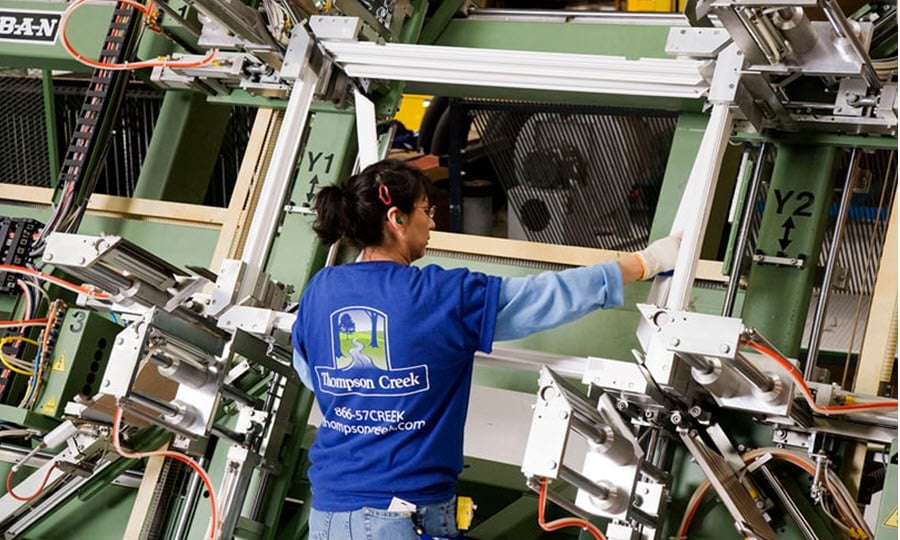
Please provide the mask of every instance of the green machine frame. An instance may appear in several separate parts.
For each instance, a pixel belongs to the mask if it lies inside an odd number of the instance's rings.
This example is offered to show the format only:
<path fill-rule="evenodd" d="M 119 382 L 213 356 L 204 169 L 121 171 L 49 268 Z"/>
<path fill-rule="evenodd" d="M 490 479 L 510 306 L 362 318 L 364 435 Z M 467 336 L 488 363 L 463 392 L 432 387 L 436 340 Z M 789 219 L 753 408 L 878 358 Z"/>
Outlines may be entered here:
<path fill-rule="evenodd" d="M 95 197 L 78 232 L 120 235 L 179 266 L 215 267 L 224 259 L 239 258 L 284 111 L 285 101 L 238 92 L 210 98 L 184 90 L 169 90 L 166 95 L 131 204 L 116 197 Z M 480 20 L 456 16 L 464 1 L 443 1 L 426 16 L 429 3 L 415 0 L 397 41 L 451 47 L 592 54 L 633 58 L 664 58 L 669 26 L 639 20 L 582 24 L 564 21 Z M 734 143 L 773 145 L 775 155 L 757 248 L 775 254 L 787 214 L 799 215 L 788 258 L 802 254 L 809 261 L 818 261 L 836 183 L 841 180 L 840 152 L 854 148 L 896 150 L 896 137 L 822 136 L 772 132 L 761 138 L 734 133 Z M 357 155 L 356 116 L 351 106 L 314 102 L 299 149 L 297 165 L 263 270 L 274 279 L 291 286 L 290 299 L 297 300 L 309 278 L 327 263 L 328 247 L 320 245 L 310 228 L 313 217 L 304 210 L 318 187 L 341 180 L 352 170 Z M 644 97 L 471 86 L 460 80 L 456 85 L 392 82 L 370 95 L 383 118 L 397 110 L 403 93 L 674 111 L 678 117 L 650 239 L 662 237 L 670 230 L 708 120 L 701 100 Z M 234 531 L 237 539 L 305 538 L 309 496 L 305 455 L 315 431 L 307 425 L 313 402 L 311 394 L 295 384 L 286 398 L 294 402 L 281 452 L 282 468 L 253 476 L 253 485 L 266 484 L 266 501 L 248 501 Z M 124 459 L 118 468 L 84 486 L 77 496 L 27 529 L 20 538 L 143 538 L 150 533 L 133 528 L 155 493 L 133 473 L 141 466 Z M 121 326 L 94 312 L 72 308 L 63 323 L 54 354 L 63 359 L 33 411 L 0 404 L 0 420 L 44 432 L 64 417 L 63 402 L 81 391 L 80 384 L 112 360 L 98 343 L 113 339 Z M 802 356 L 804 321 L 817 276 L 815 263 L 801 267 L 751 262 L 745 289 L 738 298 L 740 316 L 793 358 Z M 475 525 L 467 536 L 475 539 L 587 537 L 575 531 L 547 534 L 537 526 L 537 498 L 525 486 L 519 467 L 469 456 L 460 479 L 459 492 L 473 495 L 479 505 Z M 634 333 L 641 316 L 635 305 L 646 300 L 651 284 L 639 283 L 627 288 L 624 308 L 591 314 L 566 326 L 502 345 L 506 347 L 564 355 L 627 359 L 639 343 Z M 511 254 L 480 251 L 504 244 L 439 234 L 421 264 L 469 268 L 500 276 L 521 276 L 585 263 L 563 259 L 537 262 Z M 726 154 L 703 252 L 709 270 L 691 292 L 691 308 L 698 313 L 720 314 L 726 297 L 725 272 L 733 262 L 714 260 L 735 185 L 740 154 L 737 146 Z M 200 206 L 232 105 L 248 105 L 260 108 L 234 193 L 226 209 Z M 5 45 L 0 52 L 0 67 L 43 69 L 45 88 L 52 88 L 51 70 L 87 71 L 57 45 Z M 53 189 L 22 188 L 1 177 L 0 215 L 46 219 Z M 534 373 L 478 363 L 474 385 L 532 394 L 539 387 Z M 97 50 L 109 16 L 109 7 L 87 6 L 71 37 L 80 50 Z M 896 441 L 891 447 L 876 539 L 896 536 Z M 704 477 L 685 454 L 677 454 L 671 468 L 677 476 L 670 513 L 681 515 L 691 491 Z M 721 538 L 734 529 L 726 512 L 703 507 L 706 516 L 690 538 Z M 759 446 L 772 439 L 772 429 L 735 418 L 742 445 Z M 249 396 L 263 396 L 271 378 L 262 371 L 247 375 L 238 387 Z M 182 537 L 202 539 L 209 516 L 209 508 L 200 503 Z M 171 52 L 172 43 L 150 34 L 140 41 L 139 58 Z M 217 447 L 205 457 L 214 484 L 220 482 L 228 448 Z M 65 5 L 0 0 L 0 10 L 30 9 L 61 10 Z M 19 298 L 0 296 L 0 310 L 13 319 L 24 309 Z M 53 127 L 48 120 L 49 161 L 54 183 L 59 166 Z M 142 448 L 156 448 L 168 437 L 149 428 L 143 432 Z M 812 525 L 821 538 L 842 538 L 824 522 Z M 237 411 L 224 407 L 223 424 L 234 427 Z M 582 250 L 597 261 L 616 256 L 608 251 Z M 779 532 L 786 537 L 803 537 L 787 522 Z M 44 100 L 49 121 L 52 117 L 52 93 Z M 807 487 L 801 480 L 788 487 L 798 493 Z M 674 535 L 677 523 L 667 523 L 666 537 Z M 167 530 L 156 537 L 175 537 L 177 531 Z M 172 6 L 189 8 L 190 2 L 172 2 Z"/>

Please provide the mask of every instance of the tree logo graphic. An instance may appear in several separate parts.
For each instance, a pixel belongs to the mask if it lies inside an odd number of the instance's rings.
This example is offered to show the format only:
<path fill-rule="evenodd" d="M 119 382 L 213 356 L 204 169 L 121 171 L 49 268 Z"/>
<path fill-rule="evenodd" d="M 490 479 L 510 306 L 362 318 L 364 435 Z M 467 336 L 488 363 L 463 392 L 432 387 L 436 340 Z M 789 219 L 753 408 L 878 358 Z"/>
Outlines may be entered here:
<path fill-rule="evenodd" d="M 335 311 L 330 315 L 333 367 L 317 366 L 315 369 L 321 391 L 337 395 L 353 394 L 375 396 L 388 396 L 407 395 L 427 390 L 429 386 L 427 365 L 419 365 L 395 370 L 391 365 L 389 349 L 388 317 L 383 311 L 364 306 L 352 306 Z"/>

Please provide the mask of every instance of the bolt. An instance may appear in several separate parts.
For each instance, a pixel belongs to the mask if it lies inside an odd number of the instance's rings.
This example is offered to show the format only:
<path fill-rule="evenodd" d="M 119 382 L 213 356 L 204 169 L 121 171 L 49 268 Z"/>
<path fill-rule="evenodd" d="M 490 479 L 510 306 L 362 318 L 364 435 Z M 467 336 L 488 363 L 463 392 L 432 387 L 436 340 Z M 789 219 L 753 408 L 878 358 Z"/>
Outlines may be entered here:
<path fill-rule="evenodd" d="M 625 411 L 628 407 L 628 403 L 625 401 L 618 401 L 616 404 L 616 408 L 621 411 Z"/>
<path fill-rule="evenodd" d="M 78 259 L 78 263 L 80 264 L 84 264 L 86 261 L 87 260 L 83 257 L 79 257 Z"/>
<path fill-rule="evenodd" d="M 109 379 L 105 379 L 103 385 L 105 387 L 109 387 L 111 385 L 111 381 Z"/>
<path fill-rule="evenodd" d="M 560 418 L 564 420 L 568 418 L 569 417 L 569 413 L 566 411 L 560 411 L 560 415 L 559 413 Z"/>
<path fill-rule="evenodd" d="M 53 260 L 53 254 L 51 253 L 47 253 L 43 255 L 43 258 L 45 261 L 49 261 Z"/>
<path fill-rule="evenodd" d="M 722 353 L 726 353 L 726 354 L 730 352 L 730 346 L 727 344 L 723 344 L 721 345 L 720 346 L 720 350 Z"/>
<path fill-rule="evenodd" d="M 125 340 L 124 341 L 124 337 L 119 337 L 116 341 L 117 345 L 123 345 Z"/>
<path fill-rule="evenodd" d="M 680 412 L 676 411 L 671 413 L 670 417 L 670 421 L 674 424 L 676 425 L 681 424 L 682 420 L 682 417 Z"/>
<path fill-rule="evenodd" d="M 557 464 L 555 461 L 551 460 L 550 459 L 547 463 L 549 469 L 555 469 L 557 468 Z"/>
<path fill-rule="evenodd" d="M 701 407 L 694 405 L 696 406 L 692 406 L 689 410 L 689 414 L 693 417 L 696 418 L 700 416 L 703 412 Z"/>
<path fill-rule="evenodd" d="M 676 337 L 675 337 L 671 339 L 670 344 L 670 345 L 674 347 L 679 345 L 680 343 L 680 339 Z"/>

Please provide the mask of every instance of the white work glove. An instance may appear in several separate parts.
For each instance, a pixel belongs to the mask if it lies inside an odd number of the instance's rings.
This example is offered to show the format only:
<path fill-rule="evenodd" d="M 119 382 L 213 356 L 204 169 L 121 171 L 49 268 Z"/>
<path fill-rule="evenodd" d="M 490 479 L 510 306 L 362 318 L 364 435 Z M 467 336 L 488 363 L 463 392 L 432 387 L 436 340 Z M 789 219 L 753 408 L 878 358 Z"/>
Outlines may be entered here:
<path fill-rule="evenodd" d="M 636 253 L 642 262 L 643 274 L 639 279 L 644 280 L 652 278 L 658 274 L 673 269 L 675 265 L 681 241 L 681 231 L 674 234 L 652 242 L 647 248 Z"/>

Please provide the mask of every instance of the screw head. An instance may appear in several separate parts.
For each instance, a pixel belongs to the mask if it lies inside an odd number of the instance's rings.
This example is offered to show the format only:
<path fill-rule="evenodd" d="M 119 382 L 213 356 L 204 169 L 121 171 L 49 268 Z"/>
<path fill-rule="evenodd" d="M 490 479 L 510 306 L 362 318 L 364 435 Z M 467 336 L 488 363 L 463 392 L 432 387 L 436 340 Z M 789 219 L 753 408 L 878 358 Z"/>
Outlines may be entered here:
<path fill-rule="evenodd" d="M 726 353 L 726 354 L 730 352 L 730 346 L 727 344 L 721 344 L 720 346 L 720 350 L 722 353 Z"/>

